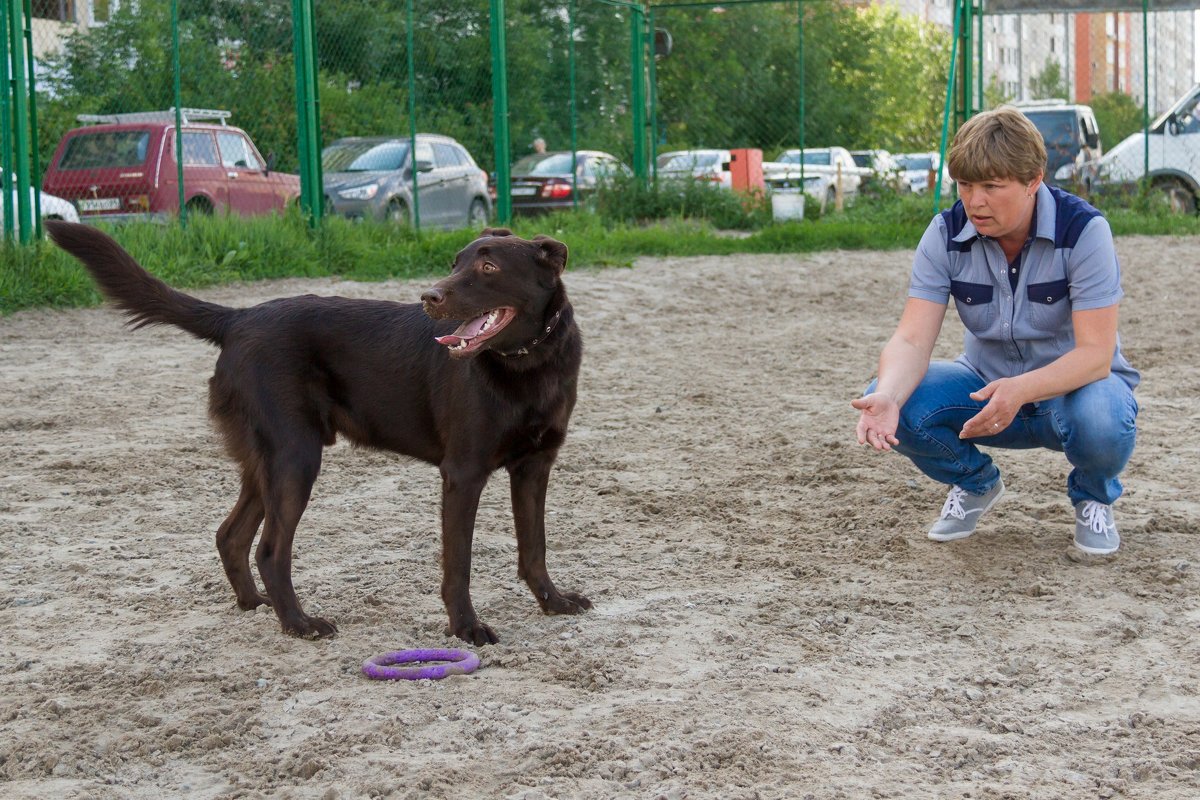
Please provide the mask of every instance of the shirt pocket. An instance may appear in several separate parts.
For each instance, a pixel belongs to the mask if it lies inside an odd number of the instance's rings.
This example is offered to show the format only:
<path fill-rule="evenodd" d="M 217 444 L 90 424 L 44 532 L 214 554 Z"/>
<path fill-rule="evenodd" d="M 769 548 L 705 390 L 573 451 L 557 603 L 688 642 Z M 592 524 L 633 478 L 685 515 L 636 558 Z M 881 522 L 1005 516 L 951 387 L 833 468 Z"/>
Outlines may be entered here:
<path fill-rule="evenodd" d="M 1027 294 L 1030 324 L 1036 329 L 1047 332 L 1056 332 L 1062 330 L 1070 321 L 1071 311 L 1069 299 L 1069 282 L 1066 278 L 1055 281 L 1027 285 Z"/>
<path fill-rule="evenodd" d="M 994 316 L 994 306 L 993 302 L 994 287 L 989 284 L 982 284 L 951 280 L 950 293 L 955 299 L 957 312 L 964 325 L 973 333 L 982 333 L 988 328 Z"/>

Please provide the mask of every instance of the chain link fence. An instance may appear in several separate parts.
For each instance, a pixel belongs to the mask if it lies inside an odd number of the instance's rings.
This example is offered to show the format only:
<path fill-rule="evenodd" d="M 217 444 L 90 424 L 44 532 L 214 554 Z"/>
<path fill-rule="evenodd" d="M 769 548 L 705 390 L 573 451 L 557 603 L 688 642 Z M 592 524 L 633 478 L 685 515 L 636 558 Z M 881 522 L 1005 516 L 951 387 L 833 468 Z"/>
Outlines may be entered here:
<path fill-rule="evenodd" d="M 1089 121 L 1077 119 L 1080 149 L 1050 176 L 1107 205 L 1151 187 L 1161 206 L 1194 212 L 1200 180 L 1194 33 L 1183 32 L 1191 11 L 975 15 L 966 0 L 946 6 L 944 18 L 923 18 L 890 7 L 770 0 L 628 2 L 624 0 L 260 0 L 138 0 L 5 0 L 3 85 L 34 90 L 5 92 L 0 145 L 5 187 L 42 186 L 44 193 L 6 189 L 0 204 L 7 236 L 33 237 L 40 216 L 181 219 L 197 214 L 285 212 L 295 205 L 316 221 L 329 214 L 425 228 L 454 228 L 527 211 L 580 205 L 601 170 L 619 170 L 651 180 L 666 153 L 706 149 L 758 151 L 769 168 L 793 152 L 803 174 L 808 149 L 927 154 L 941 150 L 943 127 L 999 102 L 1062 99 L 1064 106 L 1091 106 L 1103 148 L 1088 147 Z M 925 185 L 915 177 L 893 184 L 897 193 Z M 543 145 L 557 161 L 530 160 Z"/>

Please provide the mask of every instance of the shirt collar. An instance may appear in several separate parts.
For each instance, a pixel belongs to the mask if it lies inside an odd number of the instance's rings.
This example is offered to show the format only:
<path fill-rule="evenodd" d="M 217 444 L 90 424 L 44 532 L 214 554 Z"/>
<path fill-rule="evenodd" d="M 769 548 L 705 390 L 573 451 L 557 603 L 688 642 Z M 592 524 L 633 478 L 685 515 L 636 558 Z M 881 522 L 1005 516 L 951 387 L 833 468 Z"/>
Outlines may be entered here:
<path fill-rule="evenodd" d="M 1042 181 L 1037 191 L 1035 211 L 1030 232 L 1029 239 L 1040 238 L 1054 240 L 1056 216 L 1056 204 L 1053 196 L 1048 186 Z M 963 228 L 957 236 L 953 237 L 954 242 L 965 243 L 974 238 L 982 238 L 968 217 Z"/>

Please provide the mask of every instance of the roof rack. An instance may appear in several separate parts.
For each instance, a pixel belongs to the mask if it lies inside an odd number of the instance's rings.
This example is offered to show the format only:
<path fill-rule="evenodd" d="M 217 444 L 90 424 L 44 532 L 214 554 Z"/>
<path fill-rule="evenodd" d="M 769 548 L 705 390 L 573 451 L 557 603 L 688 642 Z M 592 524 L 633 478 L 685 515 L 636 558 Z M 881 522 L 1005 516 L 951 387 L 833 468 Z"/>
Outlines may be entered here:
<path fill-rule="evenodd" d="M 175 119 L 175 107 L 160 111 L 106 114 L 81 114 L 76 116 L 79 122 L 95 124 L 110 124 L 156 122 L 174 123 Z M 226 125 L 226 121 L 231 115 L 231 111 L 197 108 L 179 108 L 182 124 L 204 121 L 219 121 L 222 126 Z"/>

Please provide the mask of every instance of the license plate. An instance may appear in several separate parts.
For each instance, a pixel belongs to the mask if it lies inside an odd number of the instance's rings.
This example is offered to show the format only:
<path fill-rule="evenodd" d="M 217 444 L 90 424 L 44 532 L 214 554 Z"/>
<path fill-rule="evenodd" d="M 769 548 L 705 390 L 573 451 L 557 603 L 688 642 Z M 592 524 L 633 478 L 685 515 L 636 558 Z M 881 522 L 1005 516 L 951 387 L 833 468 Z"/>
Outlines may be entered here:
<path fill-rule="evenodd" d="M 538 188 L 529 186 L 522 186 L 518 187 L 513 187 L 510 193 L 514 196 L 531 196 L 536 194 Z"/>
<path fill-rule="evenodd" d="M 121 202 L 120 198 L 109 198 L 85 199 L 78 200 L 78 210 L 83 212 L 96 211 L 110 211 L 119 210 L 121 206 Z"/>

